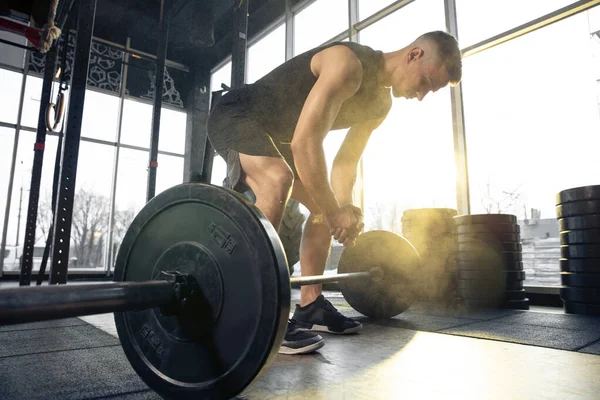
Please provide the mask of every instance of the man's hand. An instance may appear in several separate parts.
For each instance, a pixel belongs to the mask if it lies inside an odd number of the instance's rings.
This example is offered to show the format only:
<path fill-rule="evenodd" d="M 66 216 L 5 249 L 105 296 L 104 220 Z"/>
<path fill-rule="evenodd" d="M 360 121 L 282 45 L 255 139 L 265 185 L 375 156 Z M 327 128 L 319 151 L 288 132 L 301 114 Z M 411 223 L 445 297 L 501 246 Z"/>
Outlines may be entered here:
<path fill-rule="evenodd" d="M 339 209 L 336 213 L 328 216 L 327 221 L 330 227 L 330 231 L 334 238 L 337 241 L 345 246 L 354 246 L 356 239 L 364 227 L 362 211 L 358 207 L 348 204 Z"/>

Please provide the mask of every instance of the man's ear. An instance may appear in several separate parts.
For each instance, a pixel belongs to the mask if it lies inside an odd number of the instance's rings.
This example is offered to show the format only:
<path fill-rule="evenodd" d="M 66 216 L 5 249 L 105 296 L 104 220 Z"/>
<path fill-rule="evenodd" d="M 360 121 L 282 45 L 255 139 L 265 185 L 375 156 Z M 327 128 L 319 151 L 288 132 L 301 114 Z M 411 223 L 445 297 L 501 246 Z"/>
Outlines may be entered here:
<path fill-rule="evenodd" d="M 414 47 L 416 48 L 411 49 L 408 55 L 408 61 L 410 62 L 415 61 L 422 57 L 424 54 L 424 50 L 418 47 Z"/>

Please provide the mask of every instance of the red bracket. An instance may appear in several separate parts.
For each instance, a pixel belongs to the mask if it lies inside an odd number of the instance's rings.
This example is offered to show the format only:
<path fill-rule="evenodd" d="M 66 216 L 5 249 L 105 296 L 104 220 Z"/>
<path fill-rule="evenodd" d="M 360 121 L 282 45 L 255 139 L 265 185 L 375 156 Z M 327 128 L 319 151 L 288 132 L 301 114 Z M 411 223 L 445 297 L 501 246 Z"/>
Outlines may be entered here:
<path fill-rule="evenodd" d="M 38 49 L 42 35 L 43 30 L 36 28 L 27 26 L 23 24 L 19 23 L 0 17 L 0 30 L 3 30 L 15 33 L 25 37 Z"/>

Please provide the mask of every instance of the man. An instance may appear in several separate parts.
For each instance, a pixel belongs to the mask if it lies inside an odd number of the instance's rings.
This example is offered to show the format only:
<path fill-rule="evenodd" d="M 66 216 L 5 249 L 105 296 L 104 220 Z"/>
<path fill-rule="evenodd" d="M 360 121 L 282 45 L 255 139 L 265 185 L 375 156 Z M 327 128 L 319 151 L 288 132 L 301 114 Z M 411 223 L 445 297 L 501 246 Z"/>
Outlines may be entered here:
<path fill-rule="evenodd" d="M 286 204 L 290 196 L 302 203 L 311 212 L 304 229 L 300 252 L 301 275 L 323 275 L 332 237 L 345 245 L 352 245 L 363 226 L 361 210 L 351 204 L 358 163 L 372 131 L 378 127 L 388 114 L 392 104 L 391 96 L 422 100 L 426 95 L 450 84 L 455 85 L 461 80 L 461 56 L 456 39 L 447 33 L 436 31 L 424 34 L 409 45 L 397 51 L 384 53 L 356 43 L 344 42 L 331 43 L 301 54 L 281 65 L 253 84 L 227 93 L 213 110 L 208 123 L 208 134 L 213 147 L 227 162 L 229 187 L 241 191 L 251 188 L 256 196 L 256 205 L 278 230 Z M 289 324 L 280 354 L 302 354 L 314 351 L 324 345 L 323 338 L 306 330 L 346 334 L 360 330 L 362 325 L 338 312 L 321 294 L 320 284 L 301 287 L 301 299 Z M 334 161 L 329 182 L 322 141 L 330 130 L 350 128 Z"/>

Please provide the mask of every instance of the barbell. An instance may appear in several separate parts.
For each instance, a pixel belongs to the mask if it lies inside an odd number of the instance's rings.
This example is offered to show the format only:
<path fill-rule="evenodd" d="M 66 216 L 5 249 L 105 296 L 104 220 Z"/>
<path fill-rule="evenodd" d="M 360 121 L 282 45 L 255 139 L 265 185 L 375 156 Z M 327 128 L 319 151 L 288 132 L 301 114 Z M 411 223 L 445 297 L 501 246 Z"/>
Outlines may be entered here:
<path fill-rule="evenodd" d="M 284 250 L 274 228 L 257 208 L 244 197 L 227 189 L 202 183 L 185 183 L 166 190 L 147 203 L 134 219 L 123 238 L 115 263 L 115 283 L 2 289 L 0 293 L 0 325 L 55 319 L 111 312 L 115 312 L 115 325 L 124 351 L 133 368 L 149 387 L 165 398 L 231 398 L 240 393 L 262 373 L 276 355 L 285 334 L 290 311 L 290 287 L 338 281 L 345 299 L 354 309 L 371 318 L 388 318 L 399 314 L 411 306 L 414 297 L 412 285 L 420 263 L 418 254 L 412 245 L 402 237 L 386 231 L 370 231 L 359 236 L 355 246 L 344 250 L 339 261 L 337 275 L 290 278 Z"/>

